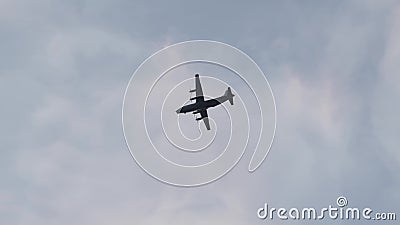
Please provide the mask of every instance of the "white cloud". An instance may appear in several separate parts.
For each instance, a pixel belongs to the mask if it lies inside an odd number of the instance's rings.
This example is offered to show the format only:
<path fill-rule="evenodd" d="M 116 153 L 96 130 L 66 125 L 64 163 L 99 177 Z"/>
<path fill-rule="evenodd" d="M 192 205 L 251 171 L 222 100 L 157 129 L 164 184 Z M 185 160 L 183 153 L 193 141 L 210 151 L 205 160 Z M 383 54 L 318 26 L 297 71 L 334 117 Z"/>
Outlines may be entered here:
<path fill-rule="evenodd" d="M 372 118 L 374 133 L 379 139 L 384 147 L 382 150 L 382 156 L 387 158 L 389 164 L 394 163 L 398 165 L 400 162 L 400 155 L 398 151 L 399 142 L 398 135 L 400 132 L 399 114 L 400 116 L 400 105 L 396 103 L 400 97 L 400 80 L 399 76 L 400 72 L 400 64 L 397 62 L 400 57 L 400 45 L 398 41 L 398 38 L 400 34 L 400 7 L 396 7 L 389 16 L 386 40 L 384 48 L 384 53 L 381 61 L 379 65 L 379 78 L 376 83 L 376 88 L 372 90 L 373 96 L 371 100 L 371 108 L 373 113 Z M 392 162 L 388 159 L 394 159 L 398 162 Z M 390 166 L 396 167 L 394 164 Z"/>
<path fill-rule="evenodd" d="M 0 188 L 0 200 L 5 203 L 0 209 L 1 221 L 5 224 L 158 224 L 168 221 L 177 224 L 248 224 L 248 220 L 264 223 L 255 219 L 255 211 L 264 200 L 292 204 L 329 204 L 340 191 L 350 192 L 354 197 L 375 195 L 377 191 L 387 187 L 384 201 L 365 199 L 371 205 L 398 206 L 398 140 L 399 126 L 397 122 L 400 112 L 396 102 L 400 94 L 398 82 L 400 46 L 397 42 L 399 34 L 399 9 L 391 6 L 378 7 L 377 11 L 370 7 L 348 7 L 344 4 L 327 9 L 312 5 L 307 6 L 310 11 L 323 10 L 305 17 L 295 6 L 269 5 L 264 9 L 260 6 L 255 13 L 249 8 L 237 6 L 235 13 L 225 14 L 225 5 L 221 6 L 201 25 L 194 23 L 190 13 L 184 14 L 176 8 L 164 11 L 160 8 L 148 14 L 136 12 L 153 9 L 151 5 L 135 4 L 135 11 L 124 4 L 104 5 L 55 4 L 28 4 L 1 2 L 2 31 L 11 41 L 15 33 L 18 45 L 7 48 L 6 63 L 2 71 L 7 71 L 7 76 L 0 77 L 4 87 L 8 84 L 23 86 L 17 103 L 3 102 L 5 108 L 10 107 L 23 113 L 28 119 L 20 117 L 18 112 L 12 119 L 9 112 L 3 117 L 24 122 L 6 123 L 18 126 L 2 130 L 2 135 L 11 139 L 0 160 L 9 160 L 14 163 L 2 163 L 7 167 L 0 172 L 6 183 Z M 208 186 L 192 189 L 181 189 L 162 184 L 146 175 L 131 159 L 124 143 L 121 127 L 121 107 L 124 88 L 134 68 L 155 50 L 182 37 L 198 38 L 199 34 L 208 37 L 217 37 L 239 46 L 258 46 L 250 50 L 250 56 L 268 54 L 261 67 L 266 69 L 276 96 L 278 111 L 278 133 L 273 147 L 264 164 L 253 174 L 248 174 L 246 156 L 228 176 Z M 384 150 L 357 149 L 351 141 L 365 145 L 357 135 L 365 130 L 362 123 L 369 120 L 364 104 L 370 104 L 374 133 L 378 140 L 371 139 L 371 143 L 384 146 Z M 363 68 L 375 63 L 381 51 L 383 56 L 377 71 L 375 90 L 366 81 L 375 73 L 363 74 Z M 190 12 L 203 19 L 208 6 L 202 6 L 200 12 Z M 370 164 L 377 151 L 387 158 Z M 15 87 L 2 89 L 6 97 Z M 229 27 L 213 20 L 222 17 Z M 373 100 L 367 99 L 365 92 L 370 92 Z M 161 19 L 163 15 L 172 16 L 171 20 Z M 272 39 L 272 47 L 265 43 Z M 165 29 L 174 31 L 165 35 Z M 389 32 L 382 33 L 386 25 Z M 321 21 L 315 19 L 322 15 Z"/>

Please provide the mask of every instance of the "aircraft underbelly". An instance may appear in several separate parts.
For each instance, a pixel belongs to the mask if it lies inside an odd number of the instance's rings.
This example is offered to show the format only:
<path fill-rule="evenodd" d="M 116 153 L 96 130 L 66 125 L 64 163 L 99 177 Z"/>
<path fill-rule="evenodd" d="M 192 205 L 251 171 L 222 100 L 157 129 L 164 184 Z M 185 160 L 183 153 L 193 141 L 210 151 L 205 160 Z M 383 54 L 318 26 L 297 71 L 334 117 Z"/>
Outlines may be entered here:
<path fill-rule="evenodd" d="M 190 104 L 192 105 L 187 105 L 181 108 L 183 109 L 181 110 L 183 113 L 190 112 L 197 110 L 199 108 L 195 105 L 197 104 Z"/>
<path fill-rule="evenodd" d="M 211 99 L 211 100 L 206 101 L 207 108 L 210 107 L 214 107 L 221 104 L 223 101 L 215 99 Z"/>

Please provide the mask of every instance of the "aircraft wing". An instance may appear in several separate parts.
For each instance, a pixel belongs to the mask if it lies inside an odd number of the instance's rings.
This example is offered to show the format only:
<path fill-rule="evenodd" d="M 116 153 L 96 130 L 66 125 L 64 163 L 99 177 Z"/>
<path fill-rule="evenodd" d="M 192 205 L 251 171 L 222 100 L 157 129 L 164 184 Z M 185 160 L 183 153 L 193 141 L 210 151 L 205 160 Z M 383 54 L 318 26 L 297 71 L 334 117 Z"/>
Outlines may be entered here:
<path fill-rule="evenodd" d="M 203 121 L 204 121 L 205 127 L 206 125 L 207 130 L 210 130 L 210 126 L 209 121 L 208 114 L 206 109 L 205 109 L 201 111 L 200 112 L 201 116 Z"/>
<path fill-rule="evenodd" d="M 204 101 L 204 97 L 202 88 L 199 76 L 197 73 L 195 76 L 195 82 L 196 98 L 196 102 L 200 100 L 200 101 Z"/>

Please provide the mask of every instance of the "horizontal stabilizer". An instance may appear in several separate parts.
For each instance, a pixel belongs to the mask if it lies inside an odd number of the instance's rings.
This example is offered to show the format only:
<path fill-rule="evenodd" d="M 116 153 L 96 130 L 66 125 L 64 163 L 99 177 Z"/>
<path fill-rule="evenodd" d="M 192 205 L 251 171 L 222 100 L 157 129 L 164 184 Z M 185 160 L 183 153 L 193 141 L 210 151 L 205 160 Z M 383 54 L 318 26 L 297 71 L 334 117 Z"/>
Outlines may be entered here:
<path fill-rule="evenodd" d="M 227 96 L 230 103 L 231 105 L 235 104 L 233 102 L 233 97 L 235 96 L 232 92 L 230 87 L 229 86 L 225 93 L 225 96 Z"/>

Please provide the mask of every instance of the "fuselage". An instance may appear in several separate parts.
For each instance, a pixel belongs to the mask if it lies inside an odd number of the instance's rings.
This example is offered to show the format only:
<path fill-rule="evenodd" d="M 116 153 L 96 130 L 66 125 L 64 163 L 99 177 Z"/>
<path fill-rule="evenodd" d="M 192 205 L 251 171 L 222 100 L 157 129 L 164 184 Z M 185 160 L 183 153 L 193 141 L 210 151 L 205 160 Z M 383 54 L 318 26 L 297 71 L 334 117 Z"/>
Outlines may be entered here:
<path fill-rule="evenodd" d="M 185 113 L 197 111 L 206 109 L 217 106 L 224 102 L 228 100 L 228 97 L 224 95 L 224 96 L 219 97 L 217 98 L 204 101 L 197 101 L 197 102 L 192 104 L 186 105 L 175 111 L 178 113 Z"/>

